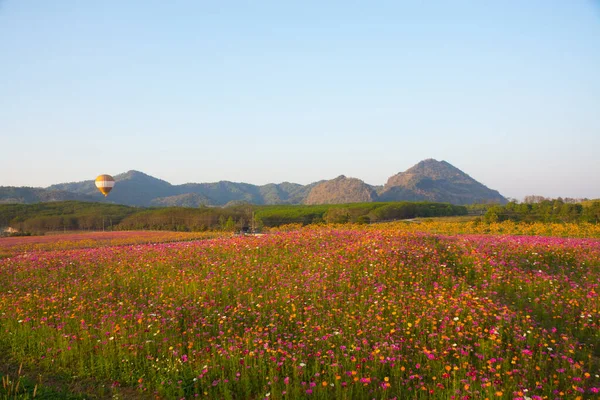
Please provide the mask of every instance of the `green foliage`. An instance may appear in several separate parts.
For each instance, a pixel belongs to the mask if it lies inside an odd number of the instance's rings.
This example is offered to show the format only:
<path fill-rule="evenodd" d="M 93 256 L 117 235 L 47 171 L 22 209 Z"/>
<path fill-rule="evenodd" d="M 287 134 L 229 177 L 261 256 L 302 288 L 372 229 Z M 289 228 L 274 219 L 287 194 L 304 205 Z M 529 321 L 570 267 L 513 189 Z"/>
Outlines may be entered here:
<path fill-rule="evenodd" d="M 330 223 L 346 223 L 350 221 L 350 214 L 349 209 L 345 208 L 330 208 L 325 214 L 323 218 L 325 222 Z"/>
<path fill-rule="evenodd" d="M 235 223 L 232 217 L 230 216 L 227 220 L 224 225 L 224 230 L 226 231 L 233 232 L 235 229 Z"/>
<path fill-rule="evenodd" d="M 56 230 L 77 230 L 102 229 L 103 223 L 107 228 L 117 224 L 127 216 L 140 210 L 134 207 L 112 204 L 71 201 L 58 202 L 27 204 L 8 204 L 0 205 L 0 226 L 10 226 L 23 232 L 42 232 Z"/>
<path fill-rule="evenodd" d="M 485 222 L 500 222 L 508 220 L 518 222 L 590 222 L 595 223 L 600 222 L 600 202 L 595 202 L 587 203 L 585 207 L 579 203 L 569 203 L 559 198 L 557 199 L 544 199 L 538 202 L 519 203 L 514 201 L 502 206 L 496 205 L 488 208 L 484 217 Z"/>
<path fill-rule="evenodd" d="M 67 201 L 68 202 L 0 205 L 0 226 L 10 226 L 22 232 L 32 232 L 39 233 L 61 230 L 100 230 L 104 228 L 114 230 L 156 230 L 189 231 L 221 230 L 230 231 L 247 228 L 252 226 L 256 228 L 269 227 L 298 223 L 305 225 L 319 223 L 342 223 L 351 222 L 366 223 L 420 217 L 453 216 L 467 214 L 467 209 L 463 206 L 456 206 L 444 203 L 416 202 L 380 202 L 322 205 L 274 205 L 259 206 L 247 204 L 235 205 L 227 207 L 207 207 L 189 208 L 181 207 L 141 208 L 110 204 Z"/>
<path fill-rule="evenodd" d="M 468 214 L 465 206 L 456 206 L 445 203 L 415 202 L 370 202 L 366 203 L 336 204 L 332 205 L 274 206 L 263 206 L 257 208 L 256 215 L 260 217 L 266 226 L 275 226 L 284 224 L 297 223 L 308 224 L 322 222 L 336 223 L 351 222 L 357 222 L 364 223 L 420 217 L 453 216 Z"/>
<path fill-rule="evenodd" d="M 323 216 L 331 206 L 323 205 L 309 205 L 305 206 L 287 205 L 276 205 L 272 206 L 256 206 L 255 216 L 261 220 L 265 226 L 270 227 L 294 223 L 301 223 L 305 225 L 323 221 Z"/>
<path fill-rule="evenodd" d="M 371 221 L 380 221 L 406 219 L 421 217 L 434 217 L 447 216 L 466 215 L 467 211 L 466 207 L 453 205 L 444 203 L 414 202 L 400 202 L 385 205 L 372 211 L 369 215 Z"/>
<path fill-rule="evenodd" d="M 362 224 L 369 224 L 371 222 L 370 219 L 367 215 L 364 215 L 357 218 L 357 223 Z"/>
<path fill-rule="evenodd" d="M 594 201 L 584 206 L 582 215 L 583 219 L 587 221 L 588 222 L 595 223 L 599 223 L 600 221 L 600 201 Z"/>

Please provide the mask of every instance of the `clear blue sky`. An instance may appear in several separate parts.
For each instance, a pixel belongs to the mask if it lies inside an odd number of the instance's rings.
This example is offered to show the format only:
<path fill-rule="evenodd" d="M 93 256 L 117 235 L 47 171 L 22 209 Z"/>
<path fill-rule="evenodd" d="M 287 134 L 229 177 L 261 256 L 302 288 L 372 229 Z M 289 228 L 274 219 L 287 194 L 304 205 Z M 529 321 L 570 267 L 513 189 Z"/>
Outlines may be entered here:
<path fill-rule="evenodd" d="M 600 2 L 592 0 L 423 1 L 304 1 L 0 0 L 0 185 L 45 186 L 53 183 L 91 179 L 101 173 L 117 174 L 133 168 L 174 183 L 228 180 L 260 184 L 285 181 L 306 183 L 343 174 L 377 185 L 424 158 L 444 159 L 505 196 L 520 197 L 531 193 L 549 196 L 600 197 Z"/>

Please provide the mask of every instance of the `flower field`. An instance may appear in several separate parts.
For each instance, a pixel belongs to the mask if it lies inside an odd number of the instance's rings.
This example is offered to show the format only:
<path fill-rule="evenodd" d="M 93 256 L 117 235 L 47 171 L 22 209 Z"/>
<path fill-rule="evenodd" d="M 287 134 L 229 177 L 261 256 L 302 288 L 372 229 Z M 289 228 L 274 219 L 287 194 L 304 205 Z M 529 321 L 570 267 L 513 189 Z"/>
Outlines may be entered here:
<path fill-rule="evenodd" d="M 482 223 L 478 221 L 473 221 L 463 222 L 439 221 L 439 219 L 431 219 L 416 223 L 408 224 L 404 222 L 397 222 L 384 225 L 395 227 L 393 228 L 407 232 L 425 232 L 443 234 L 480 234 L 503 235 L 549 236 L 554 237 L 570 237 L 593 238 L 600 238 L 600 224 L 584 223 L 550 223 L 538 222 L 530 223 L 507 221 L 492 223 Z"/>
<path fill-rule="evenodd" d="M 42 236 L 29 236 L 0 238 L 0 257 L 6 257 L 25 252 L 45 250 L 44 251 L 65 249 L 88 248 L 104 246 L 115 246 L 148 243 L 156 243 L 203 239 L 223 236 L 223 233 L 213 232 L 179 232 L 157 231 L 115 231 L 113 232 L 90 232 L 48 235 Z"/>
<path fill-rule="evenodd" d="M 582 223 L 544 223 L 540 222 L 530 223 L 506 221 L 495 223 L 483 223 L 479 221 L 454 221 L 441 218 L 433 218 L 420 220 L 416 222 L 401 221 L 375 224 L 368 226 L 356 225 L 352 227 L 362 230 L 368 229 L 373 230 L 387 230 L 391 229 L 397 232 L 415 233 L 419 232 L 448 235 L 465 234 L 500 235 L 513 235 L 536 236 L 595 238 L 600 238 L 600 224 Z M 297 230 L 302 228 L 302 224 L 292 224 L 268 229 L 272 232 L 281 232 Z M 353 225 L 339 225 L 348 230 Z"/>
<path fill-rule="evenodd" d="M 348 399 L 586 399 L 600 396 L 600 239 L 529 236 L 463 235 L 403 231 L 398 224 L 362 227 L 319 227 L 255 237 L 218 238 L 213 240 L 65 249 L 29 252 L 0 260 L 0 348 L 27 368 L 93 380 L 106 386 L 106 394 L 133 393 L 141 398 L 283 399 L 287 398 Z"/>

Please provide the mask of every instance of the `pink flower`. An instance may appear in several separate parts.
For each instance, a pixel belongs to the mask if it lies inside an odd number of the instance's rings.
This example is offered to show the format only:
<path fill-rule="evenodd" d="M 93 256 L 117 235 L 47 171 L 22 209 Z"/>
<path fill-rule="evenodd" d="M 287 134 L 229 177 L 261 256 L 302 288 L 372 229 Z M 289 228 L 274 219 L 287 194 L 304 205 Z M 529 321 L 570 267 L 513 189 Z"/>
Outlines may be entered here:
<path fill-rule="evenodd" d="M 284 384 L 287 385 L 289 384 L 289 377 L 285 377 L 284 380 Z"/>

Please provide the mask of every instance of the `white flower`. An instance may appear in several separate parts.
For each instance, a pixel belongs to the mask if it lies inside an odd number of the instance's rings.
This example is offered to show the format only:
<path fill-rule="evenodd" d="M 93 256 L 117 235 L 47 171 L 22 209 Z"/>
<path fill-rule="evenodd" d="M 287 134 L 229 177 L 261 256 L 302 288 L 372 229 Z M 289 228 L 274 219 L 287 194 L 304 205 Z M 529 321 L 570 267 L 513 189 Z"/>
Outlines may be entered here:
<path fill-rule="evenodd" d="M 299 365 L 301 367 L 305 367 L 306 365 L 306 364 L 301 362 Z"/>
<path fill-rule="evenodd" d="M 458 321 L 459 319 L 459 317 L 454 317 L 453 319 L 454 321 Z"/>

